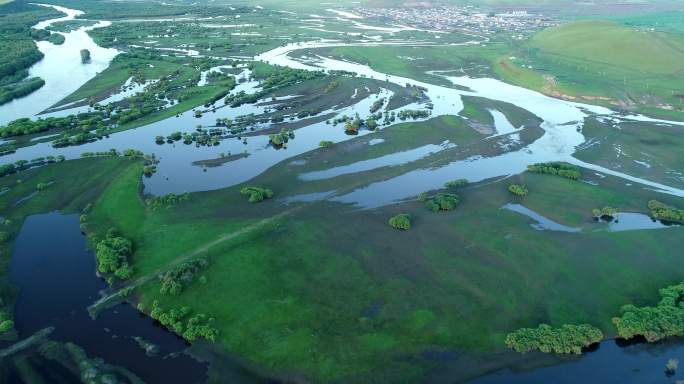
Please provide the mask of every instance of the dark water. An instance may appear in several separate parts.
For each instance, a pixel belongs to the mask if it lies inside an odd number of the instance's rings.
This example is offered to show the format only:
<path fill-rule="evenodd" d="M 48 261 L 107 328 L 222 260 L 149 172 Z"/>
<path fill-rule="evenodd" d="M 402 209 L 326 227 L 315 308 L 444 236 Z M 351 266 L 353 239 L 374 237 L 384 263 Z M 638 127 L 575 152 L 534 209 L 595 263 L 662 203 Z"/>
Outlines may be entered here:
<path fill-rule="evenodd" d="M 50 335 L 50 339 L 73 342 L 84 348 L 89 357 L 102 357 L 106 362 L 127 368 L 147 383 L 196 383 L 205 381 L 207 367 L 183 353 L 172 358 L 169 354 L 184 351 L 188 346 L 183 340 L 159 326 L 151 319 L 142 315 L 130 305 L 120 305 L 101 313 L 95 321 L 87 313 L 86 307 L 98 298 L 98 292 L 107 285 L 95 275 L 94 254 L 86 248 L 85 238 L 80 233 L 78 215 L 63 215 L 56 212 L 28 217 L 16 241 L 10 268 L 10 279 L 19 290 L 15 308 L 15 325 L 22 339 L 51 324 L 56 330 Z M 159 346 L 160 350 L 156 357 L 149 357 L 132 337 L 138 336 Z"/>
<path fill-rule="evenodd" d="M 626 345 L 610 340 L 601 343 L 599 347 L 576 358 L 569 357 L 568 361 L 559 364 L 527 371 L 504 370 L 472 381 L 473 384 L 488 384 L 509 383 L 513 384 L 542 383 L 566 384 L 587 383 L 609 383 L 636 384 L 675 383 L 679 380 L 684 380 L 684 345 L 680 339 L 656 344 L 634 343 Z M 672 358 L 681 361 L 680 369 L 673 375 L 669 376 L 665 374 L 665 364 Z"/>

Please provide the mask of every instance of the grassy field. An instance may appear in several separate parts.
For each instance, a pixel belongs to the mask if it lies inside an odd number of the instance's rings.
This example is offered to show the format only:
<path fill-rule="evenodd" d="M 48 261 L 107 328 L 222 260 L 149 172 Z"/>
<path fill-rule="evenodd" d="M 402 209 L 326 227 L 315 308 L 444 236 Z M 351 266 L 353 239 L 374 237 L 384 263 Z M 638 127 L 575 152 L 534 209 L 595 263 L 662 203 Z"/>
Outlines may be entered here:
<path fill-rule="evenodd" d="M 591 21 L 566 24 L 540 32 L 510 56 L 515 58 L 500 58 L 495 69 L 503 80 L 559 97 L 643 112 L 651 115 L 681 119 L 682 99 L 679 90 L 682 86 L 682 77 L 684 50 L 683 40 L 680 36 L 658 32 L 640 30 L 610 22 Z"/>
<path fill-rule="evenodd" d="M 623 27 L 615 23 L 590 21 L 591 22 L 577 22 L 546 30 L 537 34 L 530 44 L 547 54 L 557 56 L 561 59 L 586 61 L 608 66 L 613 68 L 660 75 L 671 75 L 681 72 L 684 68 L 684 45 L 681 41 L 666 34 L 639 30 Z"/>
<path fill-rule="evenodd" d="M 428 352 L 460 353 L 467 357 L 497 356 L 495 366 L 505 366 L 520 356 L 507 352 L 502 340 L 507 332 L 525 326 L 587 322 L 600 327 L 609 337 L 615 333 L 610 321 L 624 303 L 652 303 L 658 288 L 681 280 L 683 263 L 671 250 L 682 247 L 682 228 L 612 233 L 591 219 L 591 208 L 610 204 L 626 211 L 646 212 L 646 202 L 654 197 L 682 205 L 682 199 L 667 198 L 617 180 L 584 175 L 599 186 L 544 175 L 526 174 L 507 180 L 462 189 L 463 203 L 452 213 L 432 213 L 415 201 L 368 211 L 333 203 L 284 204 L 280 198 L 314 190 L 296 177 L 299 172 L 376 157 L 410 145 L 420 124 L 403 124 L 382 131 L 387 142 L 373 146 L 357 145 L 370 137 L 356 138 L 347 146 L 339 145 L 302 155 L 308 162 L 301 171 L 283 162 L 250 183 L 274 189 L 277 198 L 253 205 L 238 193 L 240 186 L 218 191 L 191 194 L 190 200 L 169 209 L 151 211 L 141 204 L 139 171 L 130 168 L 121 173 L 100 197 L 90 218 L 95 234 L 114 226 L 135 243 L 134 279 L 150 276 L 131 299 L 149 309 L 154 299 L 165 309 L 189 306 L 195 312 L 213 316 L 220 333 L 217 343 L 225 350 L 243 357 L 249 364 L 270 375 L 319 381 L 390 382 L 419 378 L 436 365 Z M 175 262 L 196 256 L 206 257 L 210 265 L 177 296 L 160 295 L 157 275 Z M 542 232 L 531 228 L 529 218 L 499 208 L 509 202 L 517 202 L 561 224 L 583 228 L 582 233 Z M 464 124 L 445 118 L 422 124 L 422 130 L 442 137 L 450 131 L 456 144 L 478 143 Z M 385 167 L 350 177 L 337 177 L 333 182 L 340 191 L 390 177 L 397 170 Z M 412 214 L 414 227 L 406 233 L 388 227 L 387 218 L 403 211 Z M 525 200 L 515 199 L 506 189 L 508 183 L 524 183 L 531 192 Z M 482 366 L 464 371 L 463 377 L 484 372 Z M 313 189 L 324 190 L 331 186 L 320 184 Z M 428 133 L 423 142 L 433 142 Z"/>

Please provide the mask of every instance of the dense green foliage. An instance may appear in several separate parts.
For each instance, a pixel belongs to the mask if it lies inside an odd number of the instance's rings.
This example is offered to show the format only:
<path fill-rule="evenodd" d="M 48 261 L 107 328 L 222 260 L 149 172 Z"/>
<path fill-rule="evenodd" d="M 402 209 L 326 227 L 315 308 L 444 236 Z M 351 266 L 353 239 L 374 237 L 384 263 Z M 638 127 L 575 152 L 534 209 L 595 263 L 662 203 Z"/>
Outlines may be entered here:
<path fill-rule="evenodd" d="M 206 267 L 209 263 L 204 259 L 197 259 L 191 261 L 185 262 L 160 275 L 159 277 L 161 284 L 160 293 L 162 294 L 179 295 L 183 290 L 184 286 L 191 283 L 198 272 Z"/>
<path fill-rule="evenodd" d="M 29 94 L 42 87 L 46 82 L 42 79 L 37 77 L 33 77 L 13 84 L 0 87 L 0 105 L 4 104 L 14 99 L 23 97 Z"/>
<path fill-rule="evenodd" d="M 215 320 L 203 314 L 191 315 L 192 310 L 188 307 L 183 307 L 179 309 L 171 309 L 166 312 L 160 307 L 157 301 L 154 301 L 150 315 L 153 319 L 157 320 L 163 325 L 174 332 L 180 335 L 188 341 L 193 342 L 200 338 L 211 341 L 215 341 L 219 333 L 217 329 L 210 324 Z"/>
<path fill-rule="evenodd" d="M 293 131 L 287 130 L 283 128 L 279 133 L 271 134 L 269 136 L 269 141 L 274 147 L 278 148 L 284 146 L 289 140 L 294 139 L 295 135 Z"/>
<path fill-rule="evenodd" d="M 263 200 L 272 198 L 274 194 L 273 191 L 267 188 L 252 186 L 248 187 L 240 189 L 240 194 L 244 196 L 248 196 L 248 201 L 251 203 L 255 203 L 263 201 Z"/>
<path fill-rule="evenodd" d="M 156 196 L 148 198 L 145 201 L 146 205 L 153 211 L 163 208 L 168 209 L 190 199 L 190 193 L 185 193 L 178 195 L 170 193 L 162 196 Z"/>
<path fill-rule="evenodd" d="M 411 215 L 403 213 L 394 216 L 389 219 L 389 225 L 396 229 L 405 230 L 409 230 L 411 227 Z"/>
<path fill-rule="evenodd" d="M 85 113 L 87 114 L 72 115 L 65 117 L 58 118 L 52 117 L 41 119 L 32 120 L 28 118 L 21 118 L 13 121 L 4 126 L 0 126 L 0 137 L 20 136 L 33 134 L 55 130 L 77 129 L 87 132 L 94 129 L 104 129 L 105 125 L 102 114 L 98 113 Z"/>
<path fill-rule="evenodd" d="M 458 195 L 449 193 L 437 193 L 436 195 L 429 197 L 425 199 L 425 207 L 430 210 L 434 212 L 441 211 L 450 211 L 456 208 L 456 206 L 460 203 L 460 199 Z"/>
<path fill-rule="evenodd" d="M 3 311 L 0 310 L 0 335 L 7 332 L 12 330 L 14 326 L 14 322 L 13 321 L 9 315 Z"/>
<path fill-rule="evenodd" d="M 581 173 L 579 167 L 563 162 L 551 162 L 547 163 L 538 163 L 528 166 L 528 171 L 538 173 L 556 175 L 574 180 L 578 180 L 581 176 Z"/>
<path fill-rule="evenodd" d="M 597 219 L 603 218 L 610 219 L 614 218 L 617 215 L 618 209 L 613 207 L 607 206 L 600 209 L 596 208 L 592 210 L 592 215 Z"/>
<path fill-rule="evenodd" d="M 569 324 L 563 325 L 559 328 L 554 328 L 546 324 L 541 324 L 536 328 L 522 328 L 511 333 L 506 336 L 505 342 L 508 347 L 518 352 L 526 352 L 537 350 L 545 353 L 549 353 L 570 354 L 568 353 L 580 354 L 583 348 L 599 342 L 603 339 L 603 334 L 600 329 L 588 324 L 573 325 Z"/>
<path fill-rule="evenodd" d="M 324 140 L 319 142 L 319 147 L 324 148 L 328 148 L 334 145 L 334 142 L 326 140 Z"/>
<path fill-rule="evenodd" d="M 429 117 L 431 113 L 429 110 L 410 110 L 404 109 L 406 110 L 401 110 L 397 115 L 398 118 L 403 121 L 410 118 L 411 119 L 423 119 Z"/>
<path fill-rule="evenodd" d="M 528 190 L 525 186 L 517 184 L 513 184 L 508 186 L 508 191 L 515 195 L 519 197 L 523 197 L 527 196 L 528 192 Z"/>
<path fill-rule="evenodd" d="M 658 290 L 662 300 L 654 307 L 649 306 L 639 307 L 630 304 L 626 305 L 621 308 L 621 316 L 613 318 L 613 322 L 617 328 L 619 336 L 628 339 L 638 336 L 643 336 L 648 342 L 654 342 L 668 337 L 679 336 L 684 336 L 684 282 Z"/>
<path fill-rule="evenodd" d="M 128 258 L 132 253 L 133 249 L 131 241 L 125 238 L 116 235 L 116 231 L 110 230 L 105 238 L 96 244 L 96 257 L 98 265 L 98 271 L 105 274 L 112 273 L 117 277 L 121 279 L 126 279 L 130 277 L 132 273 L 132 267 L 129 266 Z"/>
<path fill-rule="evenodd" d="M 6 176 L 18 172 L 32 168 L 64 161 L 65 159 L 63 155 L 57 156 L 51 156 L 41 157 L 34 159 L 30 161 L 23 160 L 19 160 L 13 163 L 8 163 L 0 165 L 0 177 Z"/>
<path fill-rule="evenodd" d="M 648 202 L 648 207 L 653 218 L 665 221 L 676 223 L 684 223 L 684 209 L 680 209 L 676 207 L 669 206 L 663 203 L 656 200 L 652 200 Z"/>

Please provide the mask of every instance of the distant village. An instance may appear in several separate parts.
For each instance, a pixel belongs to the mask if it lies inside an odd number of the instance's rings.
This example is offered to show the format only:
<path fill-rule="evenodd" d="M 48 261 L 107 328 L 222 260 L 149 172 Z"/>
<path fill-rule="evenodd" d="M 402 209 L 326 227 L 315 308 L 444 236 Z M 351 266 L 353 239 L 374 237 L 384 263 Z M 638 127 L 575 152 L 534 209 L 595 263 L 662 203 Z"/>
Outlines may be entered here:
<path fill-rule="evenodd" d="M 522 35 L 557 24 L 554 20 L 547 16 L 514 10 L 500 13 L 488 12 L 474 6 L 464 6 L 462 7 L 400 8 L 356 8 L 353 12 L 368 18 L 383 18 L 389 23 L 408 26 L 425 30 L 447 32 L 455 31 L 468 33 L 491 34 L 503 31 L 510 32 L 522 39 Z"/>

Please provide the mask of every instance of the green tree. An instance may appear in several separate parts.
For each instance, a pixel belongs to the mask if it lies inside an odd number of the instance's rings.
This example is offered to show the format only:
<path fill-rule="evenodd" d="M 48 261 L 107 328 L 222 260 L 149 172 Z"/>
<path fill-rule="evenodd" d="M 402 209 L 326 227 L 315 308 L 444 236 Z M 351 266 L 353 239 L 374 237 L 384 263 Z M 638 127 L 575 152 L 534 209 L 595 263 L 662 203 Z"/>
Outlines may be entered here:
<path fill-rule="evenodd" d="M 409 230 L 411 227 L 411 215 L 404 213 L 393 216 L 389 220 L 389 225 L 395 229 L 404 230 Z"/>
<path fill-rule="evenodd" d="M 524 197 L 528 194 L 528 190 L 524 187 L 526 186 L 515 184 L 511 184 L 513 185 L 509 185 L 508 190 L 513 194 L 519 197 Z"/>
<path fill-rule="evenodd" d="M 559 328 L 554 328 L 545 324 L 541 324 L 536 328 L 522 328 L 511 333 L 506 336 L 505 342 L 508 347 L 518 352 L 524 353 L 529 351 L 538 350 L 545 353 L 549 353 L 570 354 L 568 353 L 580 354 L 583 348 L 601 341 L 603 337 L 601 330 L 588 324 L 573 325 L 569 324 L 563 325 Z"/>
<path fill-rule="evenodd" d="M 255 203 L 263 201 L 263 200 L 272 198 L 274 195 L 273 191 L 267 188 L 252 186 L 246 187 L 240 190 L 240 194 L 244 196 L 248 196 L 248 201 L 251 203 Z"/>

